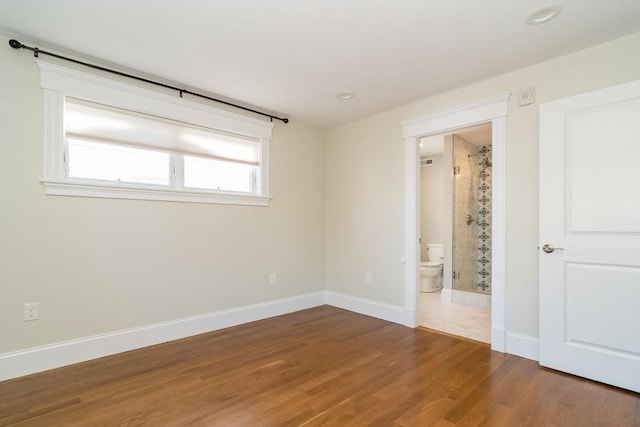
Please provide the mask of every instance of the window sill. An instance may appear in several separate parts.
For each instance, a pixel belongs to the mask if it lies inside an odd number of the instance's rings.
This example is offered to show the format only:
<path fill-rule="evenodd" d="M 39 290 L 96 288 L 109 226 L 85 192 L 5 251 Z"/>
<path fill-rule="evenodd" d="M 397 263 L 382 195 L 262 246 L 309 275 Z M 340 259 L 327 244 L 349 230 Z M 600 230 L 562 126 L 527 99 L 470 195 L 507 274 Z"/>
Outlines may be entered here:
<path fill-rule="evenodd" d="M 215 193 L 195 191 L 164 189 L 139 186 L 117 186 L 98 184 L 91 184 L 60 181 L 43 180 L 42 182 L 45 187 L 45 194 L 59 196 L 89 197 L 102 198 L 125 199 L 197 203 L 242 205 L 259 206 L 268 206 L 271 198 L 267 196 L 248 195 L 231 193 Z"/>

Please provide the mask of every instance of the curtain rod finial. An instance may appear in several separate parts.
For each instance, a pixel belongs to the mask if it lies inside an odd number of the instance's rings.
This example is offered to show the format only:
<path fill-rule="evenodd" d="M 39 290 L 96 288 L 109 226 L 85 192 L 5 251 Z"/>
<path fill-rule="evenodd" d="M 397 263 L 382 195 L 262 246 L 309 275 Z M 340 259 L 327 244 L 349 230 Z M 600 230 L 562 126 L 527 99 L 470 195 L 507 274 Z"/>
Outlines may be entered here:
<path fill-rule="evenodd" d="M 11 39 L 9 42 L 9 44 L 12 48 L 17 49 L 22 48 L 24 45 L 17 40 L 15 39 Z"/>

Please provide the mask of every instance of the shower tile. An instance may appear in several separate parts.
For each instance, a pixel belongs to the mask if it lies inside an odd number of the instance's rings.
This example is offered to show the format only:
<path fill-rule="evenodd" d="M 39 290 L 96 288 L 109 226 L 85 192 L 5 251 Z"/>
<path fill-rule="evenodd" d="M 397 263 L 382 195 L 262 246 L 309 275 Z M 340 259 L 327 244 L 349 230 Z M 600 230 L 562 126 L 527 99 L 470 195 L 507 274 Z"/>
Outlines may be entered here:
<path fill-rule="evenodd" d="M 481 156 L 479 165 L 482 169 L 480 175 L 480 184 L 478 188 L 478 197 L 480 201 L 480 208 L 478 212 L 478 224 L 480 228 L 478 237 L 477 260 L 478 264 L 477 277 L 477 283 L 474 290 L 486 293 L 490 293 L 491 273 L 490 275 L 491 267 L 491 207 L 490 203 L 491 185 L 491 175 L 489 167 L 490 166 L 491 150 L 491 146 L 484 146 L 478 151 Z"/>

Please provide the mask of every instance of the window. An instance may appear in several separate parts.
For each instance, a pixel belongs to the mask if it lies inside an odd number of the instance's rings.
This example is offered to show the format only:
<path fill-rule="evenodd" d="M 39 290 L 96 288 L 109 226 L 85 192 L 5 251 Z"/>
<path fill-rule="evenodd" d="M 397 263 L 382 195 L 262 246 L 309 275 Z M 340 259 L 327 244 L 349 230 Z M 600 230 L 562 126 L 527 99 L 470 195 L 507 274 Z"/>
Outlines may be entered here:
<path fill-rule="evenodd" d="M 260 143 L 257 139 L 223 132 L 88 102 L 66 97 L 64 121 L 66 153 L 65 160 L 66 176 L 68 180 L 94 180 L 125 184 L 143 184 L 165 186 L 180 189 L 188 188 L 221 192 L 235 192 L 252 194 L 256 192 L 256 173 L 260 163 Z"/>
<path fill-rule="evenodd" d="M 90 179 L 126 183 L 165 185 L 170 185 L 170 153 L 139 149 L 107 143 L 101 143 L 79 138 L 67 138 L 67 153 L 66 157 L 67 165 L 67 176 L 70 180 L 79 179 Z"/>
<path fill-rule="evenodd" d="M 191 156 L 185 156 L 184 161 L 184 187 L 191 188 L 244 192 L 248 192 L 255 187 L 256 166 L 241 163 L 227 162 Z"/>
<path fill-rule="evenodd" d="M 183 99 L 44 62 L 38 60 L 46 105 L 45 166 L 43 183 L 47 194 L 80 196 L 259 205 L 268 205 L 268 153 L 272 124 Z"/>

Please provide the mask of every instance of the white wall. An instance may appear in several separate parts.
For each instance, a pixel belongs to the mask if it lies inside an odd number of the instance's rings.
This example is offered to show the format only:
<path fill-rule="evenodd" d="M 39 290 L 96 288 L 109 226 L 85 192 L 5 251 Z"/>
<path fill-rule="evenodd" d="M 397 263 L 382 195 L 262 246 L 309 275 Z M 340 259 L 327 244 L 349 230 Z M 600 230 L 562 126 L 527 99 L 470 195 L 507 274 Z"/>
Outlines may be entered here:
<path fill-rule="evenodd" d="M 515 94 L 522 87 L 533 86 L 536 90 L 536 104 L 518 108 L 515 95 L 511 98 L 507 120 L 506 165 L 506 324 L 508 330 L 528 336 L 537 336 L 538 312 L 537 260 L 538 210 L 538 113 L 537 104 L 640 78 L 639 33 L 454 90 L 328 131 L 326 143 L 326 270 L 327 286 L 330 290 L 404 307 L 404 273 L 398 261 L 405 257 L 402 239 L 404 228 L 403 206 L 404 184 L 403 144 L 400 121 L 509 91 Z M 362 284 L 363 270 L 371 266 L 384 271 L 383 280 L 372 288 Z"/>
<path fill-rule="evenodd" d="M 433 159 L 433 164 L 428 166 L 424 166 L 420 168 L 420 178 L 421 212 L 420 219 L 422 244 L 421 245 L 421 261 L 427 260 L 427 244 L 431 243 L 444 244 L 447 231 L 445 219 L 445 198 L 444 194 L 445 182 L 444 184 L 445 177 L 444 154 L 425 156 Z"/>
<path fill-rule="evenodd" d="M 0 37 L 0 185 L 0 354 L 53 343 L 324 290 L 324 180 L 322 132 L 295 122 L 275 125 L 271 147 L 271 206 L 259 207 L 45 196 L 41 183 L 43 147 L 43 99 L 38 70 L 32 55 L 10 49 L 7 38 Z M 23 322 L 23 304 L 27 302 L 40 302 L 40 321 Z M 278 285 L 268 286 L 268 274 L 277 273 Z"/>
<path fill-rule="evenodd" d="M 451 91 L 322 133 L 295 122 L 276 125 L 271 150 L 271 189 L 273 200 L 269 208 L 46 196 L 39 181 L 42 173 L 43 106 L 38 71 L 32 56 L 9 49 L 5 36 L 0 39 L 0 140 L 0 354 L 47 344 L 324 290 L 404 308 L 404 160 L 400 121 L 527 86 L 534 86 L 540 103 L 640 78 L 640 33 L 624 38 Z M 519 108 L 512 97 L 507 124 L 507 237 L 507 329 L 527 336 L 537 336 L 537 105 Z M 22 322 L 23 303 L 40 301 L 40 321 Z M 267 286 L 269 272 L 277 272 L 279 285 Z M 373 284 L 365 283 L 365 272 L 372 272 Z"/>
<path fill-rule="evenodd" d="M 330 132 L 325 147 L 325 183 L 326 199 L 325 230 L 326 288 L 330 291 L 398 306 L 404 306 L 403 266 L 400 262 L 404 245 L 403 187 L 397 185 L 397 176 L 403 176 L 404 152 L 398 142 L 400 126 L 384 126 L 374 120 L 369 119 Z M 373 283 L 369 284 L 364 280 L 366 272 L 372 272 Z"/>

